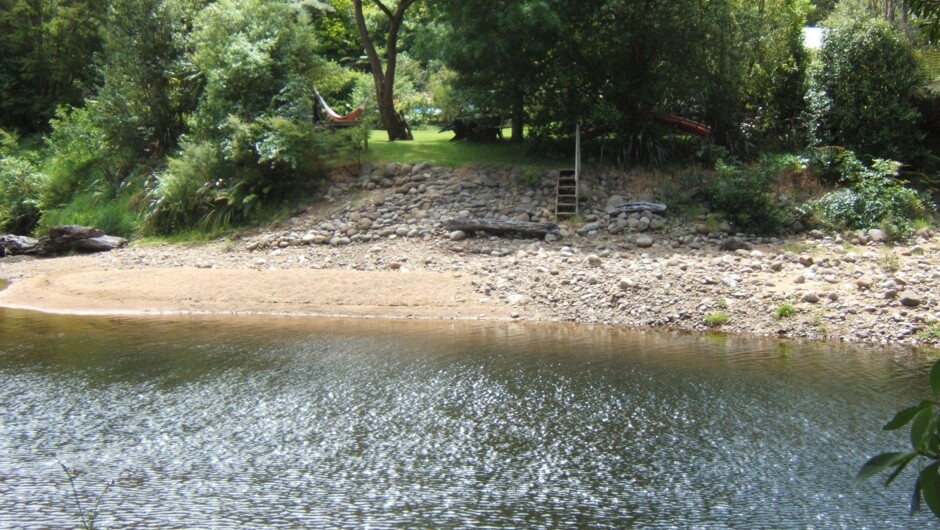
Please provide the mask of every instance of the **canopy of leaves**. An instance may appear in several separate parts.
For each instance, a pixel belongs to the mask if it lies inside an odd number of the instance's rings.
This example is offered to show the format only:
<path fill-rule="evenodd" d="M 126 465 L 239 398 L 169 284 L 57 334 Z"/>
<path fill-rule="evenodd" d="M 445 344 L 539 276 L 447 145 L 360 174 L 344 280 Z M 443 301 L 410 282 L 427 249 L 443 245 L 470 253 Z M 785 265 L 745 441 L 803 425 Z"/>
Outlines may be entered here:
<path fill-rule="evenodd" d="M 11 0 L 0 4 L 0 127 L 17 128 L 25 132 L 44 131 L 58 104 L 80 105 L 87 94 L 92 90 L 98 79 L 92 58 L 102 49 L 102 38 L 99 31 L 103 25 L 108 7 L 108 0 Z"/>
<path fill-rule="evenodd" d="M 511 108 L 521 100 L 536 135 L 546 136 L 573 129 L 576 122 L 593 126 L 605 125 L 626 136 L 644 127 L 644 115 L 651 111 L 678 114 L 708 122 L 723 142 L 735 139 L 746 119 L 758 119 L 764 128 L 798 115 L 802 106 L 801 96 L 805 61 L 800 34 L 809 5 L 805 0 L 769 0 L 758 3 L 729 0 L 717 1 L 635 2 L 623 0 L 589 0 L 575 3 L 550 0 L 485 1 L 483 6 L 456 1 L 443 3 L 443 18 L 449 26 L 444 39 L 444 58 L 458 74 L 457 84 L 470 92 L 476 106 L 516 118 Z"/>
<path fill-rule="evenodd" d="M 807 118 L 813 145 L 839 145 L 853 150 L 866 159 L 883 158 L 911 162 L 918 156 L 921 134 L 917 126 L 919 114 L 911 99 L 913 90 L 920 80 L 920 73 L 910 42 L 893 29 L 888 22 L 875 18 L 865 10 L 848 5 L 841 7 L 825 22 L 829 29 L 812 75 L 812 85 L 807 94 L 809 112 Z"/>

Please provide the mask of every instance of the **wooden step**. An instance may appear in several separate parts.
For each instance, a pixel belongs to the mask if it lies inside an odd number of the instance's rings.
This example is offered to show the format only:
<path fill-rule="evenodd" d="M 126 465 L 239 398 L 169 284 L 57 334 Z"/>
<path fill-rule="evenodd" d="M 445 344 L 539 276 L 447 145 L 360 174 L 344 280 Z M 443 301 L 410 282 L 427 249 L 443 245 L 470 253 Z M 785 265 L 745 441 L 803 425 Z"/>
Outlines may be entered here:
<path fill-rule="evenodd" d="M 559 170 L 556 182 L 556 203 L 555 212 L 556 218 L 576 215 L 578 211 L 577 182 L 575 170 Z"/>

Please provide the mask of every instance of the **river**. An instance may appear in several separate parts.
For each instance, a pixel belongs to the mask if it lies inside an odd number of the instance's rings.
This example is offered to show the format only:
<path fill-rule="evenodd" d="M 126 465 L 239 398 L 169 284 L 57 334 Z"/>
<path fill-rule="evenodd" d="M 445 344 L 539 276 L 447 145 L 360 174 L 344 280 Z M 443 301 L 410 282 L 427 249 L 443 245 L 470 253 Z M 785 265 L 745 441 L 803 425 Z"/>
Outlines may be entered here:
<path fill-rule="evenodd" d="M 100 501 L 98 527 L 171 528 L 795 528 L 939 528 L 930 515 L 907 516 L 913 473 L 886 490 L 877 482 L 852 484 L 859 466 L 875 452 L 904 449 L 905 435 L 879 430 L 897 409 L 927 396 L 927 360 L 903 351 L 673 333 L 640 333 L 605 327 L 500 323 L 453 323 L 246 317 L 72 317 L 0 309 L 0 528 L 77 528 L 81 521 L 66 477 L 52 453 L 79 473 L 74 483 L 86 510 L 111 479 L 115 482 Z"/>

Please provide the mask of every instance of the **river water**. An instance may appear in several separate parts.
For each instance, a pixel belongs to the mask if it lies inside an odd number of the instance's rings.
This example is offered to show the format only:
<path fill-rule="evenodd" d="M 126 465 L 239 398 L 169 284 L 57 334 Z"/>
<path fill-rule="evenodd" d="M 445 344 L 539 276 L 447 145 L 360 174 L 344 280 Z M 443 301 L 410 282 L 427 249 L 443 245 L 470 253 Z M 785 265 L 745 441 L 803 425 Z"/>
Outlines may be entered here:
<path fill-rule="evenodd" d="M 67 478 L 51 454 L 77 470 L 76 489 L 86 510 L 111 479 L 114 483 L 101 500 L 98 527 L 171 528 L 821 528 L 940 528 L 927 514 L 910 518 L 905 511 L 913 480 L 907 475 L 886 491 L 879 483 L 852 484 L 859 465 L 876 452 L 904 449 L 904 434 L 879 431 L 896 410 L 927 395 L 926 360 L 895 351 L 682 334 L 638 333 L 603 327 L 493 323 L 429 323 L 287 318 L 78 318 L 0 309 L 0 528 L 74 528 L 81 524 Z"/>

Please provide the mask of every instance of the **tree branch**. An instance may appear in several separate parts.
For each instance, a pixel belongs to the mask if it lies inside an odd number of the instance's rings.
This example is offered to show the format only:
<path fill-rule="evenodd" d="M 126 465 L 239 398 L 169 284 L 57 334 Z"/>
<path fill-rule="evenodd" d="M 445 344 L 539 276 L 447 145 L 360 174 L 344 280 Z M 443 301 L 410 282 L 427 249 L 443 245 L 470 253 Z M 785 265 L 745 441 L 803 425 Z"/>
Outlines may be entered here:
<path fill-rule="evenodd" d="M 381 61 L 372 39 L 365 21 L 363 13 L 362 0 L 353 0 L 355 17 L 358 29 L 375 78 L 377 86 L 384 84 L 384 73 L 382 69 Z"/>
<path fill-rule="evenodd" d="M 379 9 L 383 11 L 383 12 L 390 20 L 393 16 L 393 14 L 389 8 L 383 4 L 381 0 L 373 0 L 373 1 Z"/>

